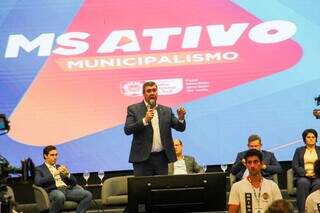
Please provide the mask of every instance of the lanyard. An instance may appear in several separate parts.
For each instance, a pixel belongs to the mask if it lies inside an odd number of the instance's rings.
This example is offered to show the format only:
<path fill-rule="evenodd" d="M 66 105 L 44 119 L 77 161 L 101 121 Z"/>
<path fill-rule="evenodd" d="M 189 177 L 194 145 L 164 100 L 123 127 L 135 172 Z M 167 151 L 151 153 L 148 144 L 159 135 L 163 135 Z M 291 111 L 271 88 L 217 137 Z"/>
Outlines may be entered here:
<path fill-rule="evenodd" d="M 258 208 L 260 208 L 261 191 L 262 179 L 261 180 L 259 187 L 258 196 L 257 194 L 254 186 L 253 185 L 250 177 L 247 178 L 250 183 L 251 186 L 254 193 L 254 196 L 258 204 Z"/>

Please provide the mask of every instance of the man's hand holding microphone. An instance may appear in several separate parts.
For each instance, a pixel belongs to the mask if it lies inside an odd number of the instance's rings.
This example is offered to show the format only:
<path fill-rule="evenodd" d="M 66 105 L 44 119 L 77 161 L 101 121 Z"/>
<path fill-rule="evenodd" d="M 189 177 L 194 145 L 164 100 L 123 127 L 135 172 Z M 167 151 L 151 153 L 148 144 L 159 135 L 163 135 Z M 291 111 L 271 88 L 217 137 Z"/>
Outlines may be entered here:
<path fill-rule="evenodd" d="M 149 105 L 148 109 L 144 118 L 146 123 L 149 123 L 152 119 L 154 116 L 154 112 L 156 105 L 156 103 L 155 99 L 150 99 L 149 101 Z"/>

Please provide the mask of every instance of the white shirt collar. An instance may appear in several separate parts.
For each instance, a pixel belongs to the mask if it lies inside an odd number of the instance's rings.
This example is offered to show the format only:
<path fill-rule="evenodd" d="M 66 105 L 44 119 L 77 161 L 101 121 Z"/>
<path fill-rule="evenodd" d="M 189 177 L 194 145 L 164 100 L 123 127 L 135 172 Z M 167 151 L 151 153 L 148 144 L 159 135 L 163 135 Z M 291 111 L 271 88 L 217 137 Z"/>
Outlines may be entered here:
<path fill-rule="evenodd" d="M 55 163 L 54 165 L 51 165 L 46 162 L 45 161 L 45 165 L 49 168 L 56 168 L 56 167 Z"/>

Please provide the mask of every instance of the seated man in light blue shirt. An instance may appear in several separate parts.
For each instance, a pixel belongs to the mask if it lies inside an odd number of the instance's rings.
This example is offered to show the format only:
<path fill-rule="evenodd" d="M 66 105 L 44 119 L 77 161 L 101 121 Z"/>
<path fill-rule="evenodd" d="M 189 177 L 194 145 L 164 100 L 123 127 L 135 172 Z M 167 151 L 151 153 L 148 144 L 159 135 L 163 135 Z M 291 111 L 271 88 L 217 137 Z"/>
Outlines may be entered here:
<path fill-rule="evenodd" d="M 184 174 L 199 173 L 203 173 L 204 171 L 202 167 L 200 166 L 199 166 L 194 157 L 185 155 L 183 155 L 183 146 L 182 141 L 178 139 L 174 139 L 173 141 L 177 159 L 178 160 L 173 163 L 170 163 L 168 166 L 168 174 L 171 175 Z"/>

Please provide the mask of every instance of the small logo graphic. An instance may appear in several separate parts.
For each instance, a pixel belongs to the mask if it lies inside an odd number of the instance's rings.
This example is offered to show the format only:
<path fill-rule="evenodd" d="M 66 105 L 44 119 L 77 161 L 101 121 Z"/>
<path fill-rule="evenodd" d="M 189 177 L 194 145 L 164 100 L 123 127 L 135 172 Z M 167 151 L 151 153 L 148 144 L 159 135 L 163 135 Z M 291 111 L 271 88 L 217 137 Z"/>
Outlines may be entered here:
<path fill-rule="evenodd" d="M 263 200 L 267 201 L 270 197 L 268 193 L 266 192 L 262 194 L 262 196 Z"/>
<path fill-rule="evenodd" d="M 142 96 L 142 90 L 143 82 L 135 81 L 131 81 L 129 82 L 121 82 L 120 84 L 120 88 L 121 94 L 125 95 L 126 96 L 136 97 L 137 96 Z"/>
<path fill-rule="evenodd" d="M 158 94 L 161 95 L 173 95 L 178 93 L 182 91 L 183 89 L 183 79 L 179 78 L 175 79 L 163 79 L 151 80 L 157 83 L 158 89 Z M 143 83 L 146 81 L 130 81 L 126 82 L 121 82 L 120 85 L 120 92 L 125 96 L 133 97 L 142 96 L 142 91 Z"/>

